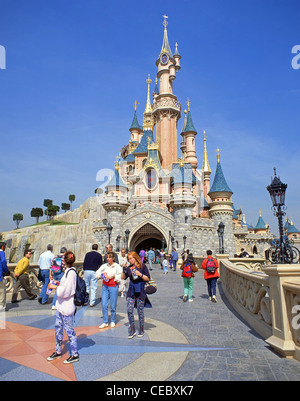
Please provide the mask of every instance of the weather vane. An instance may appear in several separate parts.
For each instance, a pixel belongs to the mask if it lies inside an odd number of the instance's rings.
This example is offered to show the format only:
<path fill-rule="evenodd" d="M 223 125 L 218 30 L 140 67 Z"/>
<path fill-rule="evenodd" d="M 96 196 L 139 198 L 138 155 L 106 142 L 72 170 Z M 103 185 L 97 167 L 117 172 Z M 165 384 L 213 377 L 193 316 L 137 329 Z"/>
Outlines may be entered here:
<path fill-rule="evenodd" d="M 164 15 L 163 16 L 164 19 L 163 24 L 165 28 L 165 30 L 168 24 L 167 20 L 168 16 Z"/>

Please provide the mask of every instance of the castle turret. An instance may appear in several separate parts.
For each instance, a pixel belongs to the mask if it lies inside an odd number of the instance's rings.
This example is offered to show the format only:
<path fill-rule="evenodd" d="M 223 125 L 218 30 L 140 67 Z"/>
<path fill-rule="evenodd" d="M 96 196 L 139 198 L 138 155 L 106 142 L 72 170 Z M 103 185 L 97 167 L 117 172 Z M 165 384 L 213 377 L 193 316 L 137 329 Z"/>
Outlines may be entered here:
<path fill-rule="evenodd" d="M 197 132 L 194 126 L 191 115 L 190 108 L 190 102 L 188 99 L 187 103 L 188 105 L 188 109 L 185 127 L 181 134 L 183 138 L 183 142 L 185 143 L 185 158 L 186 162 L 190 163 L 194 169 L 196 169 L 198 165 L 197 157 L 196 156 L 195 141 L 195 137 L 197 134 Z"/>
<path fill-rule="evenodd" d="M 233 224 L 232 220 L 233 214 L 233 202 L 231 201 L 231 197 L 233 194 L 226 181 L 223 173 L 220 161 L 220 152 L 217 148 L 217 164 L 216 171 L 213 183 L 210 190 L 208 194 L 211 199 L 211 203 L 209 205 L 210 208 L 209 213 L 215 224 L 216 231 L 221 220 L 225 224 L 224 237 L 224 243 L 225 253 L 229 253 L 232 258 L 235 252 L 235 244 L 233 232 Z M 215 236 L 215 243 L 218 244 L 217 230 Z M 213 251 L 218 253 L 219 249 L 217 248 Z"/>
<path fill-rule="evenodd" d="M 138 121 L 136 110 L 137 110 L 137 106 L 138 102 L 136 101 L 135 100 L 134 107 L 134 115 L 133 120 L 131 126 L 129 130 L 131 133 L 131 137 L 130 141 L 133 142 L 140 142 L 143 132 L 143 128 L 140 125 Z"/>
<path fill-rule="evenodd" d="M 159 81 L 159 94 L 154 95 L 154 101 L 152 106 L 154 121 L 156 128 L 156 141 L 159 145 L 159 149 L 162 157 L 162 167 L 171 170 L 172 164 L 176 162 L 178 157 L 177 148 L 177 123 L 181 115 L 181 106 L 173 92 L 173 82 L 176 77 L 176 73 L 179 69 L 179 62 L 180 58 L 179 54 L 173 55 L 169 44 L 167 30 L 167 22 L 166 17 L 163 23 L 164 27 L 164 34 L 162 48 L 156 63 L 158 68 L 157 77 Z"/>

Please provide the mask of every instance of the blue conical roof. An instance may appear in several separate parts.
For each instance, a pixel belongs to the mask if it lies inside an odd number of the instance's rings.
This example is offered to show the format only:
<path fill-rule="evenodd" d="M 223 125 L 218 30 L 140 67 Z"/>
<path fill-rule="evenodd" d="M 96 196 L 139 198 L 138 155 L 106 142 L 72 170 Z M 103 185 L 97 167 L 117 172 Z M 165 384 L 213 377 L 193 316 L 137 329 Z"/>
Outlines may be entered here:
<path fill-rule="evenodd" d="M 212 186 L 208 194 L 210 194 L 216 192 L 228 192 L 232 194 L 233 194 L 232 190 L 229 187 L 225 179 L 220 162 L 218 162 L 217 165 L 216 172 Z"/>
<path fill-rule="evenodd" d="M 266 225 L 262 217 L 260 215 L 257 223 L 255 227 L 255 229 L 266 229 Z"/>
<path fill-rule="evenodd" d="M 136 111 L 135 109 L 134 114 L 133 120 L 131 126 L 129 130 L 136 129 L 142 130 L 142 128 L 138 122 Z"/>
<path fill-rule="evenodd" d="M 153 142 L 154 142 L 153 136 L 153 132 L 150 130 L 145 130 L 142 137 L 140 142 L 138 146 L 133 152 L 134 154 L 139 153 L 147 153 L 148 151 L 148 138 L 150 138 L 152 143 Z"/>
<path fill-rule="evenodd" d="M 187 114 L 186 124 L 185 127 L 184 127 L 182 132 L 193 132 L 197 133 L 197 132 L 194 126 L 191 115 L 190 110 L 189 110 Z"/>
<path fill-rule="evenodd" d="M 115 172 L 111 179 L 106 187 L 123 187 L 127 188 L 127 187 L 119 173 L 119 170 L 117 169 L 115 169 Z"/>

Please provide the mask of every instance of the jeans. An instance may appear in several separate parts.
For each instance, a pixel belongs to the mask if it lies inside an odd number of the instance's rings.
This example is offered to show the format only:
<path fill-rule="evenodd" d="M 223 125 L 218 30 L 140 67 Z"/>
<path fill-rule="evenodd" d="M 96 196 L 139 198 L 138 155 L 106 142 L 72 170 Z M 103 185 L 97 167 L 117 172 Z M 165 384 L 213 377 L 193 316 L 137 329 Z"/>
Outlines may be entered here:
<path fill-rule="evenodd" d="M 48 297 L 49 297 L 46 293 L 47 287 L 49 283 L 49 269 L 41 269 L 41 272 L 42 280 L 44 283 L 43 287 L 42 288 L 40 293 L 41 303 L 43 304 L 47 303 Z"/>
<path fill-rule="evenodd" d="M 54 280 L 59 281 L 59 283 L 61 279 L 64 274 L 64 272 L 60 272 L 62 273 L 54 273 Z M 55 306 L 57 298 L 57 294 L 56 290 L 52 290 L 55 291 L 55 292 L 53 299 L 53 303 L 52 301 L 53 306 Z"/>
<path fill-rule="evenodd" d="M 174 270 L 175 271 L 176 271 L 177 261 L 178 260 L 171 260 L 171 266 L 173 266 Z"/>
<path fill-rule="evenodd" d="M 149 258 L 148 260 L 150 268 L 151 271 L 152 269 L 152 260 Z"/>
<path fill-rule="evenodd" d="M 96 294 L 98 282 L 98 280 L 96 277 L 96 272 L 93 270 L 85 270 L 84 273 L 84 278 L 86 285 L 86 290 L 89 294 L 89 299 L 90 305 L 94 305 L 96 301 Z"/>
<path fill-rule="evenodd" d="M 184 285 L 184 295 L 188 295 L 188 298 L 191 299 L 192 299 L 193 291 L 193 283 L 194 279 L 193 278 L 189 278 L 183 277 Z"/>
<path fill-rule="evenodd" d="M 116 311 L 118 296 L 118 285 L 115 287 L 109 287 L 103 284 L 102 289 L 102 305 L 103 319 L 103 323 L 108 323 L 108 309 L 109 303 L 110 301 L 111 317 L 111 322 L 115 323 L 116 317 Z"/>
<path fill-rule="evenodd" d="M 207 278 L 207 282 L 208 292 L 209 296 L 211 297 L 216 295 L 216 286 L 218 278 L 209 278 L 208 280 Z"/>

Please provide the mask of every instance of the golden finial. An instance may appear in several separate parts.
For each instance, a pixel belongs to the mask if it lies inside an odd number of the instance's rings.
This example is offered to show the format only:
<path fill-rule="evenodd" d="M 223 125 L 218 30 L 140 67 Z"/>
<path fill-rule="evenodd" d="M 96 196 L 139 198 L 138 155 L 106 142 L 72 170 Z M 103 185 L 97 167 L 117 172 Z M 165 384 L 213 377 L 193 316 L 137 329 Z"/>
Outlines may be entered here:
<path fill-rule="evenodd" d="M 150 74 L 148 74 L 148 79 L 146 81 L 148 85 L 150 85 L 152 81 L 150 78 Z"/>
<path fill-rule="evenodd" d="M 182 167 L 184 166 L 185 161 L 183 152 L 181 152 L 181 158 L 178 159 L 179 166 Z"/>
<path fill-rule="evenodd" d="M 119 164 L 120 156 L 119 154 L 116 158 L 117 159 L 115 165 L 115 170 L 119 170 L 119 166 L 120 168 Z"/>
<path fill-rule="evenodd" d="M 164 19 L 163 24 L 166 31 L 168 23 L 167 20 L 168 16 L 164 15 L 163 16 Z"/>
<path fill-rule="evenodd" d="M 216 150 L 217 154 L 216 158 L 217 156 L 217 161 L 219 164 L 220 160 L 220 150 L 218 147 Z"/>
<path fill-rule="evenodd" d="M 261 209 L 259 209 L 259 215 L 261 218 Z"/>
<path fill-rule="evenodd" d="M 188 97 L 187 99 L 188 111 L 190 111 L 190 103 L 191 103 Z"/>
<path fill-rule="evenodd" d="M 140 102 L 136 101 L 134 103 L 134 110 L 136 111 L 137 110 L 137 106 L 139 103 Z"/>

